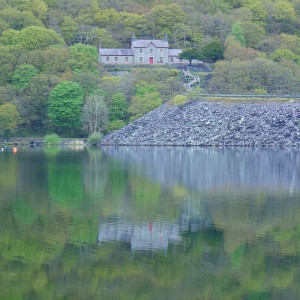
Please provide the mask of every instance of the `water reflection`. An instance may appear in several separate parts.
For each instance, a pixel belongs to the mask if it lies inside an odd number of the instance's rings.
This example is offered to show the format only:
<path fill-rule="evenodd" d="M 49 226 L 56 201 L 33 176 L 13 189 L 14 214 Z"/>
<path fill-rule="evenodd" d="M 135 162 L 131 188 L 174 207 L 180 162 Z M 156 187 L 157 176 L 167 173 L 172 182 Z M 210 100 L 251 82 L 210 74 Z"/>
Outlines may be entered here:
<path fill-rule="evenodd" d="M 99 150 L 35 149 L 28 151 L 20 149 L 17 154 L 0 152 L 0 299 L 222 299 L 300 299 L 300 151 L 296 149 L 218 149 L 196 148 L 140 148 L 118 147 Z"/>
<path fill-rule="evenodd" d="M 225 188 L 244 189 L 254 189 L 287 190 L 291 192 L 300 190 L 300 156 L 299 149 L 290 148 L 286 149 L 270 148 L 262 148 L 258 149 L 248 148 L 207 148 L 193 147 L 189 148 L 177 147 L 166 148 L 162 147 L 154 147 L 150 148 L 144 147 L 104 147 L 103 152 L 110 156 L 120 160 L 128 166 L 134 165 L 139 172 L 150 179 L 167 186 L 171 186 L 179 183 L 191 189 L 206 190 L 221 190 Z"/>

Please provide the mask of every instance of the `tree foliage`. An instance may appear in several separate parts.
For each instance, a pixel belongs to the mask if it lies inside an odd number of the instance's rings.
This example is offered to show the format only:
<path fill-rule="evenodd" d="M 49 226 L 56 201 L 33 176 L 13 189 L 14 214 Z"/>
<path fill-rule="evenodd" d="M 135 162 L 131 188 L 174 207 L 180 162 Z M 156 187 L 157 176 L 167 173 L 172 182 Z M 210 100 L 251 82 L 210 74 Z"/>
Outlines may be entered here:
<path fill-rule="evenodd" d="M 7 137 L 15 132 L 16 132 L 17 128 L 20 123 L 20 116 L 18 111 L 17 110 L 16 106 L 10 103 L 6 103 L 2 105 L 0 105 L 0 135 Z"/>
<path fill-rule="evenodd" d="M 109 119 L 110 121 L 126 119 L 125 118 L 128 112 L 128 105 L 124 94 L 120 92 L 114 95 L 113 94 L 112 101 L 108 108 L 108 113 Z"/>
<path fill-rule="evenodd" d="M 38 76 L 39 73 L 37 69 L 33 66 L 28 64 L 23 64 L 25 65 L 20 65 L 15 71 L 12 77 L 12 83 L 14 87 L 18 89 L 22 89 L 26 87 L 31 81 L 33 77 Z"/>
<path fill-rule="evenodd" d="M 58 129 L 68 128 L 72 130 L 80 128 L 83 102 L 83 98 L 84 94 L 82 88 L 77 83 L 69 81 L 64 81 L 59 84 L 51 90 L 49 98 L 49 112 L 48 116 L 53 126 Z"/>

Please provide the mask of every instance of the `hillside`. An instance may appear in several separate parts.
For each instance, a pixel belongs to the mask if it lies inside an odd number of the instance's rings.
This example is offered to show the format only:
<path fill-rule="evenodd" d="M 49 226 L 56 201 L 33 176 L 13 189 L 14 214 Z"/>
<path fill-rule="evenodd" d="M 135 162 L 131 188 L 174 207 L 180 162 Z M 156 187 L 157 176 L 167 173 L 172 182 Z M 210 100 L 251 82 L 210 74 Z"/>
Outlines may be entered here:
<path fill-rule="evenodd" d="M 213 71 L 205 85 L 206 90 L 211 93 L 291 94 L 300 93 L 300 40 L 299 36 L 300 14 L 300 0 L 178 0 L 174 1 L 150 0 L 0 0 L 0 136 L 5 138 L 14 135 L 43 134 L 54 131 L 61 135 L 85 136 L 95 132 L 107 133 L 120 128 L 164 103 L 185 92 L 179 72 L 165 67 L 148 69 L 137 68 L 121 73 L 111 72 L 99 66 L 97 49 L 100 42 L 106 48 L 129 47 L 132 33 L 138 38 L 163 38 L 167 33 L 171 47 L 186 50 L 186 55 L 195 55 L 206 63 L 211 63 Z M 96 110 L 95 105 L 100 108 L 97 117 L 88 113 Z M 98 120 L 95 126 L 90 126 L 92 117 Z"/>

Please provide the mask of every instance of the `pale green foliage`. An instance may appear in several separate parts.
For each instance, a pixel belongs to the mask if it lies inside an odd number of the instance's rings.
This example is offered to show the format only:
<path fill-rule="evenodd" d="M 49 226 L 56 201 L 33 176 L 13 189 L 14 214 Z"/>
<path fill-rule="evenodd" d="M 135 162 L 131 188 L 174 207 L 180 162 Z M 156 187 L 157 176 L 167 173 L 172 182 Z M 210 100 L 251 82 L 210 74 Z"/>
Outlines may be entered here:
<path fill-rule="evenodd" d="M 287 49 L 277 49 L 269 56 L 270 58 L 271 59 L 275 61 L 279 61 L 283 59 L 286 59 L 294 61 L 299 61 L 300 57 L 292 52 L 291 50 Z"/>
<path fill-rule="evenodd" d="M 10 103 L 5 103 L 7 104 L 0 105 L 0 135 L 6 136 L 11 134 L 12 133 L 16 132 L 17 128 L 20 123 L 20 116 L 18 111 L 17 110 L 16 106 Z"/>
<path fill-rule="evenodd" d="M 296 15 L 295 10 L 293 4 L 287 1 L 281 0 L 279 0 L 274 3 L 273 7 L 275 10 L 275 11 L 272 16 L 277 20 L 279 21 L 284 20 L 294 20 L 296 19 Z"/>
<path fill-rule="evenodd" d="M 116 119 L 112 121 L 107 124 L 106 129 L 108 132 L 112 132 L 116 130 L 120 129 L 126 125 L 126 123 L 122 120 Z"/>
<path fill-rule="evenodd" d="M 50 46 L 55 45 L 64 45 L 63 39 L 56 33 L 53 30 L 35 26 L 30 26 L 25 28 L 20 31 L 15 31 L 17 30 L 10 29 L 2 33 L 0 40 L 0 44 L 8 46 L 14 46 L 19 47 L 23 50 L 27 50 L 28 51 L 36 49 L 44 49 Z"/>
<path fill-rule="evenodd" d="M 243 33 L 246 43 L 247 47 L 251 47 L 255 48 L 259 43 L 261 41 L 265 38 L 266 34 L 266 32 L 264 28 L 258 24 L 253 22 L 245 21 L 247 22 L 241 22 L 241 25 Z"/>
<path fill-rule="evenodd" d="M 254 94 L 263 95 L 267 94 L 268 93 L 267 90 L 266 90 L 263 88 L 257 88 L 254 90 Z"/>
<path fill-rule="evenodd" d="M 188 100 L 187 96 L 182 95 L 178 95 L 176 96 L 172 99 L 172 103 L 177 106 L 185 104 Z"/>
<path fill-rule="evenodd" d="M 162 104 L 162 101 L 155 85 L 148 85 L 145 83 L 141 83 L 136 89 L 136 94 L 133 98 L 130 105 L 129 110 L 132 116 L 139 116 L 143 115 L 156 108 Z"/>
<path fill-rule="evenodd" d="M 288 93 L 296 93 L 300 92 L 300 71 L 298 66 L 295 62 L 286 60 L 278 63 L 267 59 L 257 58 L 256 59 L 244 61 L 236 60 L 231 61 L 219 62 L 215 66 L 213 78 L 210 82 L 210 88 L 214 91 L 229 93 L 252 93 L 259 89 L 263 89 L 270 93 L 275 93 L 279 94 Z"/>
<path fill-rule="evenodd" d="M 33 77 L 38 76 L 39 72 L 38 71 L 34 66 L 26 64 L 22 64 L 24 65 L 20 65 L 15 71 L 12 77 L 12 84 L 13 84 L 15 88 L 20 89 L 18 90 L 25 88 L 31 81 Z"/>
<path fill-rule="evenodd" d="M 95 47 L 88 45 L 77 44 L 75 45 L 70 47 L 70 54 L 68 62 L 68 66 L 75 72 L 89 72 L 96 73 L 97 71 L 98 57 L 97 50 Z"/>
<path fill-rule="evenodd" d="M 50 145 L 56 145 L 60 144 L 60 137 L 55 133 L 47 135 L 44 138 L 44 140 L 45 144 Z"/>

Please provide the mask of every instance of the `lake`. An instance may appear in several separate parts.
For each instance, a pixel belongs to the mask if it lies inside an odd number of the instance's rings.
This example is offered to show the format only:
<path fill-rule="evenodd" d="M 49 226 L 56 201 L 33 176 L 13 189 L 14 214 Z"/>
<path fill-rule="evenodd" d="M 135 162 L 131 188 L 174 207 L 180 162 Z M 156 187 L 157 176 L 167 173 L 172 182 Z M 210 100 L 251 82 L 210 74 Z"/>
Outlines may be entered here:
<path fill-rule="evenodd" d="M 105 147 L 101 149 L 71 149 L 50 148 L 38 149 L 18 149 L 17 153 L 6 151 L 0 153 L 0 299 L 210 299 L 300 299 L 300 149 L 261 148 L 125 147 Z"/>

